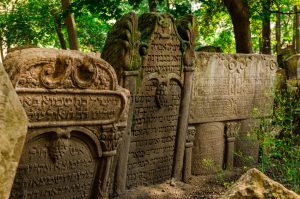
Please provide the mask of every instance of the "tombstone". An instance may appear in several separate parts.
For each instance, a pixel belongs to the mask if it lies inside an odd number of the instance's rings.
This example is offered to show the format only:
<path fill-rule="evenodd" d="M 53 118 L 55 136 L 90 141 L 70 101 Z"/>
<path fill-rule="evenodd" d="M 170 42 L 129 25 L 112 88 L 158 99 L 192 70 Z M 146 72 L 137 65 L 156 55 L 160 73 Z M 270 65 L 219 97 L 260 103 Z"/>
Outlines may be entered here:
<path fill-rule="evenodd" d="M 295 54 L 288 57 L 288 58 L 284 60 L 284 65 L 287 72 L 287 75 L 288 79 L 297 79 L 297 64 L 300 59 L 300 54 Z"/>
<path fill-rule="evenodd" d="M 119 176 L 116 176 L 116 183 L 120 192 L 130 188 L 142 185 L 148 185 L 162 182 L 173 177 L 181 181 L 182 176 L 189 107 L 194 53 L 194 43 L 196 32 L 196 20 L 191 14 L 179 20 L 177 28 L 173 18 L 169 15 L 161 13 L 150 13 L 144 14 L 138 18 L 132 12 L 118 21 L 109 34 L 102 55 L 102 57 L 114 66 L 119 72 L 117 73 L 123 81 L 126 88 L 129 88 L 132 94 L 132 112 L 133 117 L 131 127 L 123 143 L 128 150 L 123 152 L 121 156 L 128 156 L 120 161 L 122 161 L 117 168 Z M 128 74 L 135 74 L 135 82 L 128 83 Z M 116 58 L 122 62 L 117 64 Z M 125 172 L 126 178 L 123 177 Z"/>
<path fill-rule="evenodd" d="M 26 114 L 11 83 L 9 78 L 1 63 L 0 66 L 0 144 L 0 199 L 8 199 L 12 186 L 16 172 L 19 162 L 26 136 L 28 124 Z"/>
<path fill-rule="evenodd" d="M 126 121 L 128 105 L 128 91 L 118 86 L 117 77 L 112 67 L 106 62 L 96 57 L 88 55 L 78 51 L 68 51 L 52 49 L 26 49 L 15 51 L 8 55 L 4 63 L 30 122 L 28 132 L 10 198 L 108 198 L 108 193 L 111 175 L 111 166 L 113 162 L 113 158 L 117 152 L 118 144 L 126 125 Z"/>
<path fill-rule="evenodd" d="M 208 130 L 209 122 L 213 128 L 215 122 L 247 122 L 248 119 L 253 117 L 253 110 L 258 110 L 259 114 L 254 117 L 265 117 L 271 113 L 273 104 L 273 98 L 271 94 L 274 89 L 275 85 L 277 65 L 275 57 L 267 55 L 254 55 L 232 54 L 211 53 L 199 52 L 196 56 L 195 70 L 194 75 L 191 108 L 189 120 L 189 125 L 196 127 L 196 139 L 194 145 L 196 147 L 205 149 L 210 147 L 209 143 L 202 142 L 203 146 L 197 146 L 196 141 L 199 136 L 198 133 L 201 133 L 201 124 L 206 125 L 206 130 L 212 133 L 205 138 L 209 140 L 214 139 L 217 143 L 220 138 L 220 133 L 214 134 L 214 130 Z M 223 136 L 225 136 L 227 141 L 226 148 L 230 150 L 225 153 L 226 157 L 229 162 L 225 162 L 228 168 L 232 167 L 232 145 L 236 145 L 229 142 L 236 140 L 235 137 L 238 137 L 240 132 L 246 132 L 241 127 L 239 133 L 235 134 L 229 139 L 227 132 L 223 131 Z M 239 150 L 243 147 L 245 152 L 248 146 L 253 144 L 253 141 L 246 145 L 247 139 L 233 147 Z M 253 146 L 253 152 L 257 154 L 258 150 L 258 145 Z M 196 168 L 198 164 L 194 159 L 192 168 Z"/>
<path fill-rule="evenodd" d="M 196 132 L 193 150 L 192 163 L 192 174 L 195 175 L 205 174 L 216 173 L 222 169 L 224 161 L 225 145 L 224 130 L 225 126 L 223 122 L 213 122 L 211 123 L 207 123 L 199 124 L 196 128 Z"/>

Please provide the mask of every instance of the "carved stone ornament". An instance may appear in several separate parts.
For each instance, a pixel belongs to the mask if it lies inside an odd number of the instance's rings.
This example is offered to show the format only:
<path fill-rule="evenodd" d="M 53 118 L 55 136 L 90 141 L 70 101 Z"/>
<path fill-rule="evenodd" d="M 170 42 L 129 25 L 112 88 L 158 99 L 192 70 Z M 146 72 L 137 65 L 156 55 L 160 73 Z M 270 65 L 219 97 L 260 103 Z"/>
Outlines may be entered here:
<path fill-rule="evenodd" d="M 123 71 L 128 71 L 135 70 L 139 69 L 141 62 L 141 58 L 139 54 L 140 42 L 140 33 L 138 30 L 138 16 L 134 13 L 130 13 L 121 17 L 109 32 L 102 52 L 101 57 L 112 65 L 116 70 L 119 79 Z"/>
<path fill-rule="evenodd" d="M 32 49 L 17 50 L 7 55 L 4 64 L 19 96 L 20 101 L 26 112 L 30 123 L 24 148 L 19 165 L 10 198 L 100 198 L 108 198 L 110 181 L 112 173 L 113 156 L 117 153 L 118 144 L 121 139 L 128 115 L 129 97 L 129 92 L 125 89 L 118 86 L 117 76 L 112 66 L 100 58 L 77 51 L 70 51 L 51 49 Z"/>
<path fill-rule="evenodd" d="M 225 132 L 226 132 L 225 136 L 228 138 L 235 137 L 237 136 L 241 125 L 239 122 L 227 122 L 226 124 L 226 128 Z"/>

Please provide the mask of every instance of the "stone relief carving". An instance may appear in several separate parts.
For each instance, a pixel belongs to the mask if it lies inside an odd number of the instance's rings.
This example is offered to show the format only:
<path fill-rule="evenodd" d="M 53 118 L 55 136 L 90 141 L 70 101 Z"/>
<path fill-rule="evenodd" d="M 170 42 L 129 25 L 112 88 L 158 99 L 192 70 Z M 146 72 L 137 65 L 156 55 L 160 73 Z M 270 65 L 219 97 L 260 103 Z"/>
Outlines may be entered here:
<path fill-rule="evenodd" d="M 190 116 L 190 123 L 196 123 L 231 120 L 250 118 L 254 108 L 260 109 L 261 116 L 269 115 L 272 108 L 273 99 L 272 98 L 271 93 L 275 86 L 277 64 L 275 58 L 271 56 L 255 55 L 235 55 L 215 53 L 207 53 L 202 52 L 197 53 L 194 77 L 194 85 L 192 93 L 192 100 Z M 218 70 L 218 73 L 213 72 Z"/>
<path fill-rule="evenodd" d="M 57 197 L 62 198 L 66 197 L 93 198 L 108 198 L 110 179 L 113 161 L 127 121 L 128 103 L 129 92 L 118 86 L 117 77 L 112 67 L 106 62 L 101 59 L 80 52 L 49 49 L 26 49 L 19 51 L 15 51 L 7 56 L 4 64 L 9 73 L 30 122 L 29 131 L 10 198 L 52 198 Z"/>

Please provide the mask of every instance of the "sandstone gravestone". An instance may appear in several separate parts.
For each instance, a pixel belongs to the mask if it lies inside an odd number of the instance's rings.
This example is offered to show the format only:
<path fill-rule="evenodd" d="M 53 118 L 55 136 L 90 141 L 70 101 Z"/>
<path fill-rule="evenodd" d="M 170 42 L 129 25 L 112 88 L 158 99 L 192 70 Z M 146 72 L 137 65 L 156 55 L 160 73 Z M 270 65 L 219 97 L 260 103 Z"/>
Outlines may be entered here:
<path fill-rule="evenodd" d="M 0 148 L 0 199 L 7 199 L 10 193 L 14 179 L 25 140 L 27 131 L 27 126 L 28 124 L 26 114 L 10 81 L 10 80 L 3 67 L 0 63 L 0 143 L 1 141 Z"/>
<path fill-rule="evenodd" d="M 26 49 L 19 51 L 15 51 L 8 55 L 4 63 L 29 119 L 30 123 L 25 145 L 17 172 L 10 198 L 107 198 L 111 175 L 111 167 L 116 150 L 126 124 L 128 102 L 128 92 L 118 86 L 116 74 L 111 66 L 101 59 L 75 51 L 67 51 L 51 49 Z"/>
<path fill-rule="evenodd" d="M 196 127 L 196 132 L 200 132 L 202 122 L 207 126 L 216 122 L 241 121 L 253 117 L 253 109 L 260 111 L 258 117 L 268 116 L 272 110 L 273 100 L 271 93 L 275 86 L 277 64 L 274 57 L 266 55 L 257 55 L 227 54 L 198 52 L 196 56 L 195 70 L 194 75 L 191 108 L 189 120 L 189 124 Z M 212 129 L 210 135 L 206 138 L 212 142 L 214 138 L 216 143 L 225 136 L 227 140 L 226 145 L 227 149 L 232 148 L 233 142 L 229 142 L 228 136 L 224 132 L 216 134 Z M 220 148 L 216 149 L 209 154 L 207 152 L 211 146 L 203 142 L 201 147 L 195 144 L 195 148 L 203 148 L 198 153 L 213 157 L 215 156 L 215 151 L 220 151 L 225 150 Z M 249 151 L 246 147 L 253 144 L 253 140 L 246 144 L 247 140 L 243 140 L 237 147 L 243 147 L 242 151 Z M 193 162 L 199 164 L 203 159 L 198 159 L 198 155 L 193 152 Z M 230 150 L 227 158 L 231 158 L 232 150 Z M 234 141 L 236 139 L 232 136 L 229 140 Z M 255 151 L 257 154 L 258 148 L 257 144 Z M 245 132 L 244 127 L 239 130 Z M 232 164 L 232 160 L 230 160 L 229 164 Z M 196 140 L 198 136 L 196 133 Z M 197 167 L 196 164 L 193 168 Z M 211 131 L 207 129 L 206 131 Z M 220 145 L 219 147 L 224 147 Z"/>
<path fill-rule="evenodd" d="M 124 167 L 127 174 L 126 186 L 129 188 L 141 185 L 147 185 L 162 182 L 172 177 L 181 178 L 183 164 L 184 154 L 191 86 L 191 75 L 192 71 L 195 33 L 196 33 L 195 18 L 190 15 L 181 19 L 177 28 L 172 17 L 166 14 L 160 13 L 152 13 L 144 14 L 138 18 L 132 13 L 123 17 L 115 26 L 109 34 L 102 56 L 106 60 L 119 70 L 118 74 L 122 75 L 119 79 L 126 79 L 128 74 L 128 70 L 135 70 L 138 75 L 136 88 L 131 88 L 133 99 L 132 103 L 133 109 L 133 118 L 131 128 L 131 132 L 128 132 L 129 136 L 124 141 L 124 145 L 128 145 L 128 152 L 123 152 L 124 156 L 128 155 L 128 161 Z M 120 63 L 116 63 L 115 57 L 119 57 Z M 127 84 L 127 88 L 133 85 Z"/>

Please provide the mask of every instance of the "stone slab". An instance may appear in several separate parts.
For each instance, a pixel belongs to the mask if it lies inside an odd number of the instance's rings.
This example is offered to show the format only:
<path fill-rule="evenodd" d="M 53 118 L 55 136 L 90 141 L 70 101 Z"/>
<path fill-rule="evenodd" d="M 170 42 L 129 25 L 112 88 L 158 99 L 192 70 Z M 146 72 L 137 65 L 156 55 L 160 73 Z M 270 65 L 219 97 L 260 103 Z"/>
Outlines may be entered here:
<path fill-rule="evenodd" d="M 118 85 L 117 77 L 113 67 L 100 58 L 77 51 L 71 51 L 52 49 L 32 49 L 16 50 L 7 56 L 4 63 L 27 114 L 30 123 L 23 152 L 14 182 L 10 198 L 52 198 L 108 198 L 110 181 L 112 174 L 112 166 L 114 162 L 114 157 L 117 153 L 118 145 L 127 123 L 129 92 Z"/>
<path fill-rule="evenodd" d="M 26 114 L 12 85 L 9 78 L 1 63 L 0 66 L 0 144 L 0 199 L 6 199 L 9 197 L 12 186 L 22 151 L 26 136 L 28 124 Z"/>
<path fill-rule="evenodd" d="M 211 53 L 199 52 L 196 55 L 195 71 L 194 75 L 191 107 L 189 123 L 198 123 L 218 121 L 235 120 L 250 118 L 254 108 L 257 108 L 260 112 L 260 116 L 265 116 L 269 114 L 272 109 L 273 99 L 271 93 L 275 85 L 277 65 L 275 57 L 266 55 L 254 55 L 232 54 Z"/>

